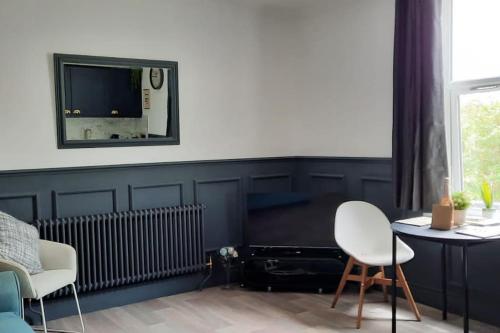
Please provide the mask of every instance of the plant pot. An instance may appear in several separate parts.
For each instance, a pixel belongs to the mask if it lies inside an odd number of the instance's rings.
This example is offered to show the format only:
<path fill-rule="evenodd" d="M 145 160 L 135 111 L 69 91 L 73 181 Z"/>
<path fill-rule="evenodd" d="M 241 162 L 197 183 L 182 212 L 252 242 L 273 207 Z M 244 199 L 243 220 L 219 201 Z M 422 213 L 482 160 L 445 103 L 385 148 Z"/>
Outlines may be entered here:
<path fill-rule="evenodd" d="M 453 215 L 453 217 L 454 225 L 459 226 L 463 225 L 465 223 L 467 210 L 454 210 Z"/>
<path fill-rule="evenodd" d="M 482 211 L 482 215 L 484 218 L 491 219 L 495 215 L 496 209 L 490 208 L 491 209 L 485 208 L 483 208 Z"/>

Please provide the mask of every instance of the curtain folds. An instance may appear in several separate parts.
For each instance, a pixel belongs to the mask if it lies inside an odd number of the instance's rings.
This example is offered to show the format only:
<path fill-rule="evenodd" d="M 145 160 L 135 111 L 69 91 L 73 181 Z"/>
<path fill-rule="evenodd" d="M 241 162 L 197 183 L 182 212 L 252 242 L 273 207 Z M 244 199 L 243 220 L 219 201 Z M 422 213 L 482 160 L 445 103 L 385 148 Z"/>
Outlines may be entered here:
<path fill-rule="evenodd" d="M 437 201 L 441 194 L 443 179 L 448 173 L 444 118 L 441 19 L 442 0 L 396 0 L 396 11 L 394 53 L 394 74 L 393 144 L 393 174 L 397 207 L 416 211 L 421 210 L 430 210 L 433 203 Z"/>

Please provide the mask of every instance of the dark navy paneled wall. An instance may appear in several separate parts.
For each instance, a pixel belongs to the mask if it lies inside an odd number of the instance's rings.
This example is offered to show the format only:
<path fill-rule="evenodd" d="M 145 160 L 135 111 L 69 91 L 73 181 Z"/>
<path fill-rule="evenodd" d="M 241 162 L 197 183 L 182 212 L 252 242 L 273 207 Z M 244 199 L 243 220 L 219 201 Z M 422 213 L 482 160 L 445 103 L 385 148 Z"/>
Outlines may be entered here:
<path fill-rule="evenodd" d="M 313 193 L 336 192 L 355 200 L 363 200 L 373 203 L 383 210 L 393 220 L 405 214 L 393 206 L 391 164 L 391 159 L 367 158 L 286 157 L 274 158 L 208 161 L 158 164 L 0 172 L 0 209 L 27 221 L 48 217 L 69 216 L 194 203 L 206 203 L 205 240 L 208 251 L 226 245 L 241 245 L 244 239 L 244 223 L 246 216 L 246 194 L 252 192 L 308 191 Z M 475 318 L 498 325 L 500 321 L 496 313 L 500 290 L 496 281 L 500 275 L 500 266 L 493 264 L 500 247 L 493 243 L 470 250 L 471 310 Z M 404 267 L 418 301 L 440 307 L 440 246 L 423 241 L 407 240 L 416 253 L 415 259 Z M 153 289 L 150 284 L 129 287 L 102 294 L 82 296 L 82 303 L 87 311 L 193 289 L 199 279 L 195 277 L 179 278 L 157 282 Z M 452 248 L 449 252 L 450 308 L 459 313 L 462 308 L 460 269 L 461 260 L 460 252 Z M 71 306 L 67 307 L 64 299 L 52 305 L 56 315 L 67 314 Z"/>
<path fill-rule="evenodd" d="M 391 163 L 391 159 L 373 158 L 336 158 L 314 157 L 301 157 L 297 159 L 297 170 L 296 174 L 297 180 L 296 188 L 301 191 L 308 191 L 313 193 L 330 192 L 336 192 L 344 194 L 350 199 L 367 201 L 373 203 L 383 210 L 391 219 L 395 218 L 401 215 L 400 211 L 394 208 L 393 201 Z"/>
<path fill-rule="evenodd" d="M 242 223 L 245 213 L 245 195 L 251 190 L 292 190 L 292 182 L 295 172 L 294 158 L 270 158 L 272 159 L 173 163 L 149 165 L 119 166 L 0 172 L 0 209 L 28 222 L 38 218 L 77 216 L 89 214 L 168 206 L 193 203 L 205 203 L 207 207 L 206 214 L 206 242 L 208 250 L 230 244 L 239 245 L 242 241 Z M 281 176 L 283 173 L 287 175 L 284 186 Z"/>
<path fill-rule="evenodd" d="M 275 158 L 169 163 L 148 165 L 116 166 L 0 172 L 0 209 L 12 214 L 21 219 L 31 221 L 37 218 L 62 217 L 197 203 L 206 203 L 206 244 L 209 251 L 225 245 L 240 245 L 243 241 L 243 223 L 246 213 L 246 194 L 252 192 L 284 192 L 289 191 L 334 192 L 345 194 L 350 198 L 374 202 L 392 217 L 399 213 L 392 208 L 390 159 L 317 158 L 304 158 L 286 157 Z"/>

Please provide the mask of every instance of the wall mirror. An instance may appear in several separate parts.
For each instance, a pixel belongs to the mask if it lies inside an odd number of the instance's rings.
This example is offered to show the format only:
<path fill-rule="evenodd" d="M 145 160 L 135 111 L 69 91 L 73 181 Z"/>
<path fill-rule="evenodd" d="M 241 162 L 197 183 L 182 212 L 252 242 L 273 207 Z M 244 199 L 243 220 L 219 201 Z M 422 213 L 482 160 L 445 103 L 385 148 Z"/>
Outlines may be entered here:
<path fill-rule="evenodd" d="M 54 54 L 55 84 L 57 116 L 58 148 L 77 148 L 148 145 L 168 145 L 179 144 L 178 77 L 178 62 L 89 56 L 60 54 Z"/>

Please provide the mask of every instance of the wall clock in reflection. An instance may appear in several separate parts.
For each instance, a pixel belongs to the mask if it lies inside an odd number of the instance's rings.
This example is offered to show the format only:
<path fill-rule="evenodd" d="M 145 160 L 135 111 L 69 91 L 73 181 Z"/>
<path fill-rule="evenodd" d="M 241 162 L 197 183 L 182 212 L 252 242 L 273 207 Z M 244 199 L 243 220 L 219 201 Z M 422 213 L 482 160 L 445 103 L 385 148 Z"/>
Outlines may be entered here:
<path fill-rule="evenodd" d="M 151 68 L 150 71 L 150 81 L 152 88 L 158 90 L 159 88 L 160 90 L 163 85 L 164 77 L 164 73 L 162 68 Z"/>

